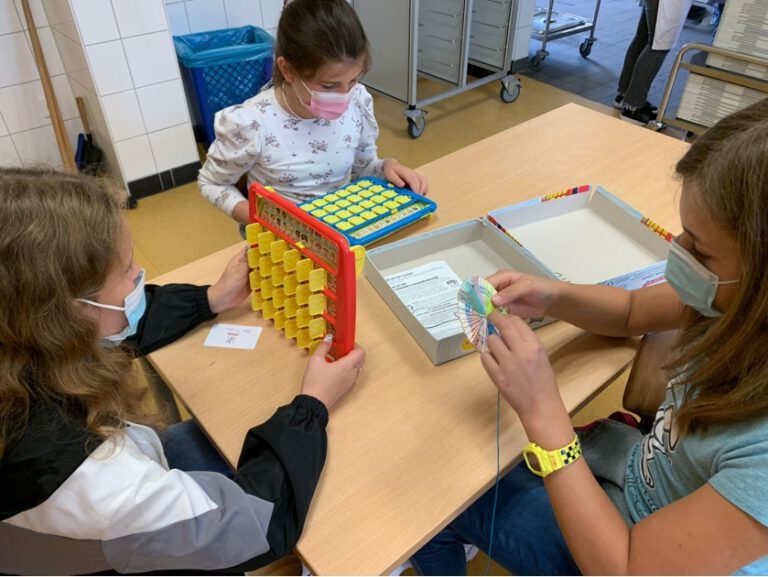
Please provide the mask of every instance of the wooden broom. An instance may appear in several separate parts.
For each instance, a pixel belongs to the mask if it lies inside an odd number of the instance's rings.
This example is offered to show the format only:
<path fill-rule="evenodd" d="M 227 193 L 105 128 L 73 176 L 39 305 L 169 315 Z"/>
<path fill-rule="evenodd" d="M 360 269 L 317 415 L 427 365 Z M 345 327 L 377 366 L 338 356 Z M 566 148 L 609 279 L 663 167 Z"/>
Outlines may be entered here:
<path fill-rule="evenodd" d="M 56 140 L 65 170 L 71 172 L 77 172 L 74 158 L 58 103 L 51 81 L 41 45 L 28 0 L 20 0 L 29 33 L 36 64 L 40 77 Z"/>

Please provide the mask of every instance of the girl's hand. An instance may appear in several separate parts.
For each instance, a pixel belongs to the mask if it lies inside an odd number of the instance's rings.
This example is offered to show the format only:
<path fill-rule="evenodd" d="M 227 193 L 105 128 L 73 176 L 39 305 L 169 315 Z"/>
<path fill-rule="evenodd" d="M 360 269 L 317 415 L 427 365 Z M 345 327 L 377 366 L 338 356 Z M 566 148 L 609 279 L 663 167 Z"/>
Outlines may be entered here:
<path fill-rule="evenodd" d="M 249 277 L 249 270 L 245 250 L 239 250 L 235 256 L 228 262 L 219 280 L 208 289 L 208 298 L 211 311 L 217 314 L 233 308 L 242 302 L 250 294 Z"/>
<path fill-rule="evenodd" d="M 501 336 L 491 335 L 488 340 L 489 352 L 481 354 L 481 361 L 486 371 L 503 396 L 517 413 L 523 423 L 528 419 L 543 415 L 554 414 L 552 411 L 562 412 L 562 403 L 554 374 L 546 351 L 538 338 L 523 320 L 516 316 L 509 316 L 494 312 L 489 316 L 489 320 L 499 331 Z"/>
<path fill-rule="evenodd" d="M 428 193 L 428 184 L 425 178 L 415 171 L 400 164 L 397 160 L 389 158 L 383 164 L 385 178 L 396 186 L 401 187 L 406 186 L 416 193 L 426 196 Z"/>
<path fill-rule="evenodd" d="M 310 358 L 303 378 L 301 390 L 302 394 L 311 396 L 319 400 L 330 410 L 354 385 L 363 367 L 365 360 L 365 353 L 363 349 L 356 345 L 354 349 L 342 358 L 332 362 L 327 361 L 325 357 L 330 347 L 330 342 L 322 342 Z"/>
<path fill-rule="evenodd" d="M 495 287 L 498 293 L 492 297 L 493 304 L 500 308 L 505 305 L 509 314 L 525 318 L 538 318 L 544 316 L 548 308 L 556 298 L 558 289 L 558 281 L 527 275 L 514 271 L 500 271 L 487 278 L 488 282 Z"/>

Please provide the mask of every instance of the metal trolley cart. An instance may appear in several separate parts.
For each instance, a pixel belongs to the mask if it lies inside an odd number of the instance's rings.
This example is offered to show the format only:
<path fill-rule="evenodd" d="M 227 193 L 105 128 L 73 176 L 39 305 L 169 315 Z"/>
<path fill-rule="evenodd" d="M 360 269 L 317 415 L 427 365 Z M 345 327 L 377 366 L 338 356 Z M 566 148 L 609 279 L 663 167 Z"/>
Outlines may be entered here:
<path fill-rule="evenodd" d="M 555 0 L 549 0 L 547 8 L 537 8 L 535 13 L 531 37 L 542 42 L 541 46 L 529 63 L 529 67 L 536 72 L 542 68 L 544 59 L 550 54 L 546 49 L 549 41 L 589 31 L 589 36 L 585 38 L 579 47 L 579 52 L 584 59 L 590 55 L 593 45 L 597 40 L 594 35 L 600 8 L 601 0 L 596 0 L 594 14 L 591 20 L 585 17 L 554 11 Z"/>
<path fill-rule="evenodd" d="M 674 62 L 657 115 L 657 119 L 648 124 L 650 129 L 659 130 L 665 127 L 672 127 L 683 131 L 685 135 L 701 135 L 721 118 L 761 100 L 768 95 L 768 59 L 710 45 L 689 42 L 680 49 Z M 689 72 L 688 80 L 679 105 L 674 115 L 667 114 L 674 85 L 678 79 L 681 69 Z M 706 63 L 695 64 L 695 56 L 699 53 L 707 55 Z M 691 57 L 686 61 L 685 56 Z"/>
<path fill-rule="evenodd" d="M 519 58 L 513 52 L 513 37 L 522 32 L 528 40 L 534 0 L 353 0 L 353 5 L 365 27 L 374 57 L 373 69 L 364 78 L 365 84 L 376 91 L 405 103 L 408 134 L 413 138 L 420 137 L 426 127 L 425 106 L 479 86 L 500 80 L 500 98 L 507 103 L 515 102 L 521 92 L 520 81 L 513 73 L 515 60 L 523 67 L 527 55 L 527 44 L 520 49 L 525 53 Z M 421 99 L 417 93 L 418 76 L 439 80 L 448 86 L 446 90 Z M 467 69 L 471 65 L 483 70 L 484 77 L 475 79 L 467 78 Z M 525 22 L 527 12 L 528 24 L 518 26 L 518 22 Z"/>

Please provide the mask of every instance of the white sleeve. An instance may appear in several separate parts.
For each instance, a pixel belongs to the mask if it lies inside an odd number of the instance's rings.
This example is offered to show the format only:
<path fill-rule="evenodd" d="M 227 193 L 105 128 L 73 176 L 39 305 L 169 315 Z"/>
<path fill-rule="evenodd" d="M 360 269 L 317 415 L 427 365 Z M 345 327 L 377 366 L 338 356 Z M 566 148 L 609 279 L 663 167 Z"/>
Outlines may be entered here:
<path fill-rule="evenodd" d="M 219 111 L 215 116 L 214 127 L 216 138 L 209 148 L 206 161 L 198 175 L 198 184 L 202 195 L 212 204 L 227 214 L 231 216 L 235 206 L 245 199 L 235 185 L 242 176 L 250 171 L 260 158 L 259 122 L 254 116 L 255 106 L 236 105 Z"/>
<path fill-rule="evenodd" d="M 361 121 L 360 138 L 356 149 L 354 162 L 351 172 L 352 179 L 368 176 L 384 178 L 383 168 L 384 160 L 377 157 L 377 142 L 379 131 L 373 108 L 373 99 L 364 86 L 358 85 L 355 89 L 359 91 L 354 100 L 360 113 Z"/>

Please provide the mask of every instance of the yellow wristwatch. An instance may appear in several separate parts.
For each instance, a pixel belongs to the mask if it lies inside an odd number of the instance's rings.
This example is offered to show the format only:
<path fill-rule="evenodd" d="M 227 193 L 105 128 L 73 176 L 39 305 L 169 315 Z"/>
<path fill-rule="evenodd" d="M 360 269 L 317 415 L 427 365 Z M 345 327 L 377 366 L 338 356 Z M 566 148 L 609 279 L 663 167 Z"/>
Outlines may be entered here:
<path fill-rule="evenodd" d="M 531 441 L 522 452 L 526 463 L 530 471 L 542 478 L 564 467 L 577 460 L 582 454 L 582 449 L 578 436 L 575 436 L 572 442 L 562 448 L 550 451 L 543 449 Z"/>

